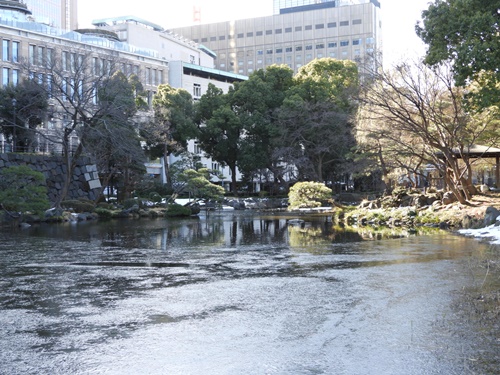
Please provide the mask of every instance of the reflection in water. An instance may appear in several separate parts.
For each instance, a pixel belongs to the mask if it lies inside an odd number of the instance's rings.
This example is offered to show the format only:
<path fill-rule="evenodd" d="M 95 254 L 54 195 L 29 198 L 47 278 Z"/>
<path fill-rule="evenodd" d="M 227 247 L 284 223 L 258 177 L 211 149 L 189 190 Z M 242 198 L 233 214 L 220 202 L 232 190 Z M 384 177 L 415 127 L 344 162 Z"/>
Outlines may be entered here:
<path fill-rule="evenodd" d="M 336 226 L 328 216 L 292 216 L 285 213 L 262 215 L 245 212 L 235 212 L 178 220 L 134 220 L 38 226 L 14 233 L 0 233 L 0 373 L 17 374 L 73 373 L 148 374 L 313 374 L 364 374 L 481 373 L 475 366 L 492 369 L 498 342 L 476 340 L 466 319 L 458 324 L 453 307 L 458 293 L 471 284 L 465 263 L 472 253 L 483 251 L 486 247 L 469 239 L 438 232 L 431 236 L 391 230 L 375 232 L 365 228 L 358 230 Z M 472 286 L 485 276 L 474 273 Z M 482 361 L 472 362 L 468 358 L 478 358 Z"/>

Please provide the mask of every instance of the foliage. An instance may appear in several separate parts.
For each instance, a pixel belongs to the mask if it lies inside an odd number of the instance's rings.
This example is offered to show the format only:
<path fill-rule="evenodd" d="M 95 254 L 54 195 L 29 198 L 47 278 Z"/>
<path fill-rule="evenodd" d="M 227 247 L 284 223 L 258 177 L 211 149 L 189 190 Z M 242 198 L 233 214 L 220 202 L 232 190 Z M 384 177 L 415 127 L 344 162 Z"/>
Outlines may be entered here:
<path fill-rule="evenodd" d="M 90 212 L 94 211 L 94 206 L 93 202 L 81 200 L 66 200 L 61 202 L 61 207 L 65 208 L 66 209 L 72 209 L 74 212 L 79 213 Z"/>
<path fill-rule="evenodd" d="M 0 89 L 0 116 L 2 120 L 0 123 L 0 131 L 9 142 L 13 140 L 15 144 L 15 150 L 28 151 L 34 147 L 36 142 L 35 129 L 41 125 L 47 106 L 47 96 L 45 92 L 31 80 L 24 80 L 15 86 L 8 85 Z"/>
<path fill-rule="evenodd" d="M 26 166 L 14 166 L 6 168 L 0 170 L 0 204 L 2 208 L 8 211 L 41 213 L 50 207 L 47 195 L 47 189 L 44 175 L 40 172 L 35 171 Z"/>
<path fill-rule="evenodd" d="M 331 199 L 332 197 L 332 190 L 324 185 L 323 183 L 315 182 L 298 182 L 290 188 L 289 197 L 289 210 L 292 210 L 302 208 L 307 208 L 320 207 L 322 203 Z"/>
<path fill-rule="evenodd" d="M 483 81 L 483 89 L 474 95 L 484 108 L 499 102 L 500 84 L 500 73 L 498 69 L 500 62 L 500 23 L 499 4 L 497 0 L 438 0 L 428 6 L 430 7 L 422 13 L 423 25 L 417 25 L 416 30 L 421 39 L 428 45 L 425 61 L 432 66 L 447 61 L 453 61 L 453 70 L 457 85 L 464 86 L 477 79 L 485 72 L 489 75 L 489 81 Z"/>
<path fill-rule="evenodd" d="M 180 194 L 184 192 L 188 192 L 190 196 L 194 198 L 195 200 L 199 198 L 220 201 L 224 196 L 225 191 L 222 186 L 213 184 L 209 180 L 209 171 L 206 169 L 192 170 L 194 169 L 188 169 L 181 172 L 177 177 L 176 193 Z"/>
<path fill-rule="evenodd" d="M 181 205 L 177 204 L 168 204 L 167 206 L 165 215 L 168 217 L 180 217 L 191 216 L 192 212 L 190 208 L 189 207 L 185 207 Z"/>
<path fill-rule="evenodd" d="M 105 208 L 99 207 L 94 210 L 94 211 L 98 216 L 101 219 L 109 219 L 113 218 L 113 211 L 110 210 Z"/>

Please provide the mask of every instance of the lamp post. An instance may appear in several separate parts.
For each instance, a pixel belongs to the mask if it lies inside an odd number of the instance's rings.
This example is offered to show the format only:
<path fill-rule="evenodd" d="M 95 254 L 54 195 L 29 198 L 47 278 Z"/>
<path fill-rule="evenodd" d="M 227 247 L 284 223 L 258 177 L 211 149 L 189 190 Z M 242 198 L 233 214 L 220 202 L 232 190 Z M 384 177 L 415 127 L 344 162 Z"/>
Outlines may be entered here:
<path fill-rule="evenodd" d="M 12 100 L 13 112 L 13 137 L 12 152 L 16 152 L 17 132 L 16 125 L 16 109 L 17 101 L 14 97 Z"/>

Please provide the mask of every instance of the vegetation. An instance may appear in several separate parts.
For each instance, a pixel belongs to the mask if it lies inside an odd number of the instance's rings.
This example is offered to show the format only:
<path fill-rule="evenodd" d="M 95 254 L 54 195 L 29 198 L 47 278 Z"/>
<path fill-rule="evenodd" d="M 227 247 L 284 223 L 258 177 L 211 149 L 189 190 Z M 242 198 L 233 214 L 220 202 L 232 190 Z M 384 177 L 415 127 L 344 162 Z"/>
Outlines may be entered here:
<path fill-rule="evenodd" d="M 293 210 L 301 208 L 309 208 L 320 207 L 325 202 L 331 201 L 332 197 L 332 190 L 324 185 L 323 183 L 313 182 L 299 182 L 290 188 L 289 197 L 289 210 Z"/>
<path fill-rule="evenodd" d="M 26 166 L 17 166 L 0 169 L 0 207 L 8 212 L 23 213 L 29 212 L 39 214 L 48 209 L 50 206 L 47 196 L 47 189 L 45 183 L 45 177 L 41 172 L 37 172 Z"/>

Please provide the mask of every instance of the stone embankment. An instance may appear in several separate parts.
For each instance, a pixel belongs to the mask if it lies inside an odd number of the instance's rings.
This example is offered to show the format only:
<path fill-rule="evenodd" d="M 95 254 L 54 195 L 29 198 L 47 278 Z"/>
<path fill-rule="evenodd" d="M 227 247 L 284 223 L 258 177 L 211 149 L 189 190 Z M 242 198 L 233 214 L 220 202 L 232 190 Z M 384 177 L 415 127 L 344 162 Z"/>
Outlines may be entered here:
<path fill-rule="evenodd" d="M 67 168 L 61 156 L 48 156 L 25 154 L 18 154 L 11 153 L 7 154 L 0 154 L 0 169 L 15 166 L 26 165 L 36 171 L 43 173 L 46 179 L 46 183 L 48 190 L 48 198 L 51 203 L 55 202 L 61 191 L 67 171 Z M 74 171 L 67 198 L 70 199 L 87 199 L 92 200 L 96 199 L 98 191 L 101 186 L 97 171 L 96 165 L 92 163 L 90 158 L 82 157 L 78 161 Z"/>

